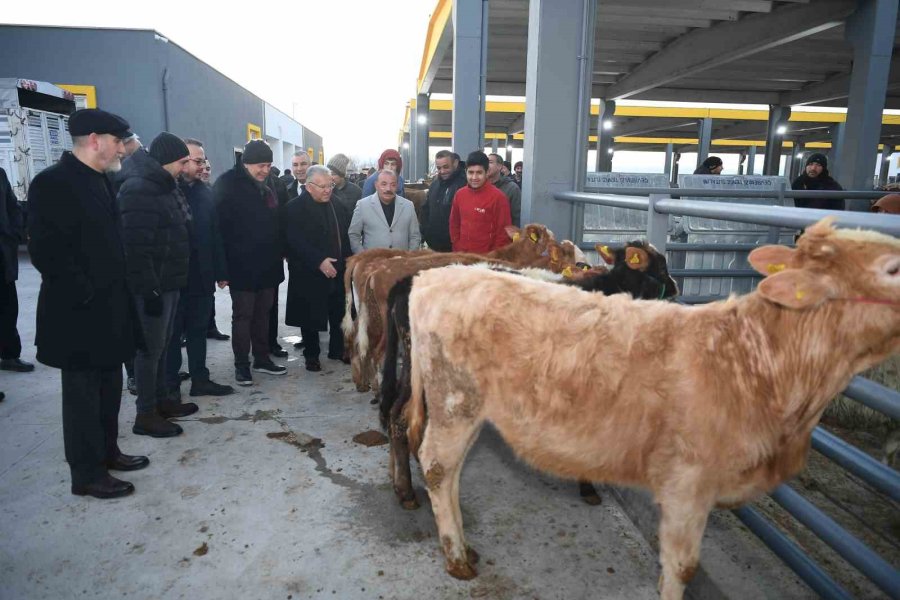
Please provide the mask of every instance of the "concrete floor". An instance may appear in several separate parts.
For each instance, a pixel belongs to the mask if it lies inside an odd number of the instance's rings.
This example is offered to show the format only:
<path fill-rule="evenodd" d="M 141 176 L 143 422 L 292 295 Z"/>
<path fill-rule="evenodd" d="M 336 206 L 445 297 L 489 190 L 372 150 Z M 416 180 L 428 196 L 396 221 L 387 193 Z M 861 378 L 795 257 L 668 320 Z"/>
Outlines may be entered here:
<path fill-rule="evenodd" d="M 103 501 L 71 495 L 68 469 L 63 456 L 58 371 L 39 365 L 31 375 L 0 372 L 0 389 L 7 393 L 0 414 L 0 599 L 70 598 L 363 598 L 408 599 L 431 598 L 656 598 L 657 557 L 620 508 L 609 498 L 598 508 L 581 503 L 575 485 L 536 473 L 520 464 L 493 431 L 485 431 L 469 456 L 461 485 L 464 520 L 469 543 L 482 554 L 479 578 L 461 583 L 445 574 L 432 514 L 417 470 L 415 476 L 423 508 L 409 513 L 398 507 L 388 479 L 386 446 L 368 447 L 352 442 L 353 435 L 379 427 L 367 394 L 356 393 L 346 365 L 325 359 L 323 373 L 305 372 L 299 354 L 292 349 L 286 377 L 254 374 L 256 385 L 221 399 L 200 398 L 200 412 L 180 421 L 186 433 L 166 441 L 133 435 L 134 398 L 124 392 L 120 423 L 120 447 L 127 453 L 148 455 L 152 464 L 145 470 L 124 474 L 138 489 L 130 498 Z M 21 263 L 19 328 L 25 347 L 22 358 L 33 361 L 34 317 L 39 277 L 24 257 Z M 230 343 L 210 341 L 208 363 L 215 381 L 233 383 Z M 219 328 L 229 332 L 230 299 L 225 292 L 216 293 Z M 321 438 L 323 446 L 299 447 L 312 438 Z M 296 334 L 285 326 L 282 335 Z"/>

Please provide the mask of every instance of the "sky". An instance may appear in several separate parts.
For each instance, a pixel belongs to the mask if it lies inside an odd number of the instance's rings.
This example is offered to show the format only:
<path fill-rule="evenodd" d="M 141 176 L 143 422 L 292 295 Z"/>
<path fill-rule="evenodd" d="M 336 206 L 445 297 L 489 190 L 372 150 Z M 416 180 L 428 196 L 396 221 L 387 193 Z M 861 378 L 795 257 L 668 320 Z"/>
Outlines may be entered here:
<path fill-rule="evenodd" d="M 38 11 L 5 11 L 3 22 L 13 24 L 112 27 L 154 29 L 323 137 L 327 156 L 339 152 L 362 158 L 377 157 L 385 148 L 396 147 L 408 100 L 414 97 L 429 19 L 438 0 L 308 0 L 225 3 L 200 0 L 185 3 L 166 0 L 146 2 L 42 0 Z"/>

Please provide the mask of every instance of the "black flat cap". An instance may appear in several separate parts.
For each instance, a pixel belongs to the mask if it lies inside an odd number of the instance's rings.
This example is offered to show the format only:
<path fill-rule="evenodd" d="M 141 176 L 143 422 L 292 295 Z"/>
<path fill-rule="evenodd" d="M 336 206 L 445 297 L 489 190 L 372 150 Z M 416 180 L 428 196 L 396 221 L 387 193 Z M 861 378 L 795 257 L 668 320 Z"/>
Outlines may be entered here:
<path fill-rule="evenodd" d="M 69 131 L 72 136 L 84 136 L 92 133 L 101 134 L 110 134 L 120 138 L 130 137 L 132 133 L 128 122 L 117 115 L 98 109 L 82 109 L 73 113 L 69 119 Z"/>

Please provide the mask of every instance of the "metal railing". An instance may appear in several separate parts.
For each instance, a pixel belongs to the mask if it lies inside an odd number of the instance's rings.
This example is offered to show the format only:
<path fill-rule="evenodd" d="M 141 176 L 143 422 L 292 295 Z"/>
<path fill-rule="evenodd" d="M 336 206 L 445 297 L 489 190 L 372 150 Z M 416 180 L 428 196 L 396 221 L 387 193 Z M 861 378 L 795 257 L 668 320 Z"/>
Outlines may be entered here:
<path fill-rule="evenodd" d="M 832 192 L 815 192 L 780 190 L 772 192 L 652 188 L 595 188 L 588 192 L 562 192 L 553 194 L 556 199 L 573 203 L 578 206 L 574 241 L 586 250 L 591 245 L 583 243 L 583 206 L 588 204 L 648 211 L 646 237 L 661 252 L 716 251 L 750 251 L 758 244 L 670 243 L 668 237 L 668 215 L 703 217 L 800 230 L 827 216 L 835 216 L 838 226 L 871 229 L 900 238 L 900 216 L 778 206 L 681 200 L 681 197 L 726 197 L 739 199 L 827 197 L 838 199 L 867 199 L 880 197 L 883 193 L 850 191 Z M 771 497 L 791 515 L 815 534 L 891 598 L 900 598 L 900 572 L 785 483 L 769 493 Z M 845 600 L 853 597 L 785 534 L 748 505 L 732 512 L 812 589 L 823 598 Z M 900 474 L 819 426 L 812 433 L 812 448 L 894 501 L 900 501 Z M 842 394 L 893 419 L 900 419 L 900 393 L 861 377 L 855 377 Z M 672 269 L 671 275 L 685 277 L 762 277 L 747 269 Z M 691 298 L 694 304 L 719 299 L 713 296 Z"/>

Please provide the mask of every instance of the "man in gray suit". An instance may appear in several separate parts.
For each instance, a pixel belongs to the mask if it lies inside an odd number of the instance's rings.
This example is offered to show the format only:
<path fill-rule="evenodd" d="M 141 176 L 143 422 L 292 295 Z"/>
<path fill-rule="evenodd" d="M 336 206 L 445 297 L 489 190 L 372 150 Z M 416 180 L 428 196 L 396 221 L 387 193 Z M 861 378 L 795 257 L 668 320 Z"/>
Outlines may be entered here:
<path fill-rule="evenodd" d="M 375 186 L 376 193 L 359 200 L 354 210 L 348 233 L 352 251 L 355 254 L 371 248 L 391 248 L 403 250 L 418 250 L 422 241 L 417 218 L 413 203 L 407 199 L 397 195 L 397 175 L 391 170 L 383 170 L 378 173 Z"/>

